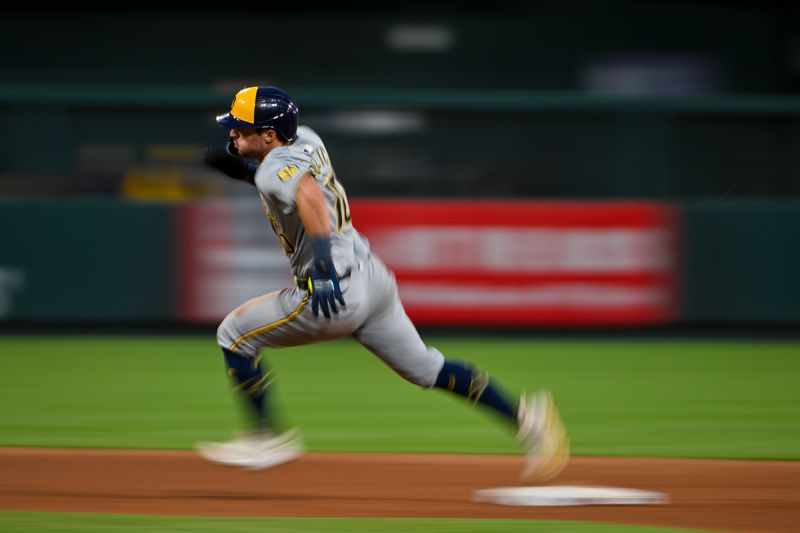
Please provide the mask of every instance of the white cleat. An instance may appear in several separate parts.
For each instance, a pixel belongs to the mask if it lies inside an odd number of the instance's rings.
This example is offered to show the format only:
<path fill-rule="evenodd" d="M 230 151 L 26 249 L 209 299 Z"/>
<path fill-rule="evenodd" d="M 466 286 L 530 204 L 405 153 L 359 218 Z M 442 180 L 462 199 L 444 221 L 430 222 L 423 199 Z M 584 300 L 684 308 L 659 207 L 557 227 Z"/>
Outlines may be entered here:
<path fill-rule="evenodd" d="M 523 393 L 520 398 L 517 416 L 518 430 L 516 437 L 517 443 L 526 451 L 527 461 L 519 478 L 531 481 L 545 481 L 554 477 L 560 473 L 566 465 L 569 459 L 570 449 L 570 441 L 565 427 L 561 419 L 550 392 L 545 390 L 528 395 Z"/>
<path fill-rule="evenodd" d="M 226 442 L 199 442 L 195 446 L 199 454 L 206 459 L 212 462 L 225 465 L 234 466 L 250 470 L 259 470 L 274 467 L 293 460 L 302 455 L 304 448 L 298 429 L 294 428 L 277 435 L 270 433 L 252 433 L 243 435 Z"/>

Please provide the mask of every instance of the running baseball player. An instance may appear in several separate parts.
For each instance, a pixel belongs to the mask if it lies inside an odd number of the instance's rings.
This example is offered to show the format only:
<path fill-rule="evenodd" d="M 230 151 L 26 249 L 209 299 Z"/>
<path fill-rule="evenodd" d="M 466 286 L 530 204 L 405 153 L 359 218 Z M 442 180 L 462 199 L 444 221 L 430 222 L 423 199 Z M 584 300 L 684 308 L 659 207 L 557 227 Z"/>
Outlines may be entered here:
<path fill-rule="evenodd" d="M 256 297 L 231 312 L 219 325 L 217 340 L 236 391 L 240 394 L 254 422 L 248 432 L 224 443 L 198 443 L 198 452 L 212 462 L 252 469 L 268 468 L 291 460 L 303 453 L 303 443 L 297 428 L 278 433 L 268 394 L 273 378 L 260 354 L 263 349 L 302 345 L 351 335 L 404 379 L 423 388 L 444 389 L 490 409 L 509 422 L 528 458 L 521 477 L 542 480 L 556 475 L 565 466 L 569 455 L 569 439 L 549 391 L 521 395 L 513 401 L 486 372 L 464 362 L 447 359 L 436 349 L 425 345 L 403 308 L 394 277 L 354 227 L 345 191 L 335 172 L 324 143 L 312 129 L 298 125 L 299 108 L 285 91 L 269 86 L 248 87 L 236 93 L 229 112 L 216 117 L 218 124 L 230 131 L 227 144 L 205 148 L 204 162 L 229 176 L 255 186 L 265 214 L 289 260 L 297 285 Z"/>

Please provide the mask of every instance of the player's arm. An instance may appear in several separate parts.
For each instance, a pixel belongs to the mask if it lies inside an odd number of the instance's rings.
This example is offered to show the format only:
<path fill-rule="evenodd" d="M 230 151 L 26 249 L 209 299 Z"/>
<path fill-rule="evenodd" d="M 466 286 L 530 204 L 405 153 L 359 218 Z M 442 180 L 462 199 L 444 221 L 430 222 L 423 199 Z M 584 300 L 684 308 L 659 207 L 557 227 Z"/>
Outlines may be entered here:
<path fill-rule="evenodd" d="M 249 183 L 255 186 L 255 175 L 258 165 L 253 161 L 240 157 L 235 151 L 232 141 L 223 146 L 210 146 L 203 149 L 203 160 L 206 165 L 216 169 L 235 179 L 241 180 Z"/>
<path fill-rule="evenodd" d="M 332 223 L 326 199 L 322 190 L 311 174 L 305 174 L 298 185 L 296 197 L 297 210 L 312 248 L 314 256 L 314 270 L 311 277 L 312 281 L 311 287 L 312 310 L 317 317 L 321 306 L 324 315 L 330 319 L 330 310 L 338 314 L 337 299 L 344 307 L 345 303 L 339 285 L 336 270 L 332 260 L 331 245 L 331 231 Z"/>
<path fill-rule="evenodd" d="M 304 227 L 306 233 L 311 237 L 329 237 L 332 225 L 326 199 L 322 190 L 311 174 L 305 174 L 298 185 L 296 197 L 297 209 Z"/>

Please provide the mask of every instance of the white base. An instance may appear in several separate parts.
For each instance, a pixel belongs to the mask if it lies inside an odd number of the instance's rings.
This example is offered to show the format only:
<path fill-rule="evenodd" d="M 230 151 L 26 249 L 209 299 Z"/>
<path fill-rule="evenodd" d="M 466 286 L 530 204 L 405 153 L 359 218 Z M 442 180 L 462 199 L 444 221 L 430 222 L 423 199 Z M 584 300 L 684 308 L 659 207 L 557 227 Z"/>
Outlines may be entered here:
<path fill-rule="evenodd" d="M 670 503 L 667 495 L 662 493 L 633 489 L 606 487 L 576 486 L 538 486 L 534 487 L 503 487 L 473 491 L 473 501 L 513 506 L 569 506 L 592 505 L 649 505 Z"/>

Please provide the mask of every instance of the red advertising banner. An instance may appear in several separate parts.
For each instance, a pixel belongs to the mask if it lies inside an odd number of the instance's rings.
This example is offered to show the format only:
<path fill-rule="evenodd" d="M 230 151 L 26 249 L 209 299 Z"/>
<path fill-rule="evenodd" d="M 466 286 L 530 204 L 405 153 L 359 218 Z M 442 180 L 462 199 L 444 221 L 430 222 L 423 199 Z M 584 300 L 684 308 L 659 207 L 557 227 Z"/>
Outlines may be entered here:
<path fill-rule="evenodd" d="M 676 211 L 670 205 L 644 202 L 545 202 L 356 200 L 350 201 L 354 225 L 370 242 L 372 248 L 397 275 L 402 300 L 411 319 L 418 325 L 631 325 L 667 322 L 677 317 L 678 232 Z"/>
<path fill-rule="evenodd" d="M 513 326 L 614 326 L 662 323 L 677 318 L 678 231 L 676 210 L 670 205 L 644 202 L 523 202 L 353 199 L 350 203 L 353 223 L 377 254 L 397 275 L 401 298 L 411 319 L 418 325 Z M 219 323 L 226 314 L 248 299 L 293 284 L 288 262 L 256 200 L 242 199 L 187 203 L 180 208 L 180 318 L 188 322 Z"/>
<path fill-rule="evenodd" d="M 284 287 L 293 283 L 288 260 L 278 242 L 257 199 L 247 198 L 187 202 L 181 205 L 178 220 L 178 240 L 180 244 L 178 258 L 178 309 L 180 321 L 218 324 L 231 311 L 249 299 Z"/>

